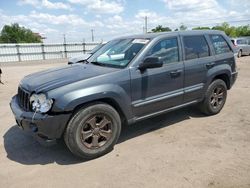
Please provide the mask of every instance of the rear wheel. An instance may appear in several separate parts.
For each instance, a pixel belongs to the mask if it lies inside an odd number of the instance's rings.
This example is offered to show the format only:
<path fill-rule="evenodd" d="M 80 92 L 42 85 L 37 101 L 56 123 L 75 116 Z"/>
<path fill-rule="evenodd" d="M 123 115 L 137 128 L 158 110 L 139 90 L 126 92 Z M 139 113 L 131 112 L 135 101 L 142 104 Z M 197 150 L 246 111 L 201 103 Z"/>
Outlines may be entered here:
<path fill-rule="evenodd" d="M 238 54 L 238 58 L 242 57 L 242 50 L 239 50 Z"/>
<path fill-rule="evenodd" d="M 121 123 L 120 116 L 114 108 L 109 105 L 100 103 L 101 104 L 94 104 L 85 108 L 79 110 L 71 119 L 68 124 L 64 137 L 65 143 L 72 153 L 83 158 L 90 159 L 98 157 L 107 153 L 112 150 L 119 137 L 121 129 Z"/>
<path fill-rule="evenodd" d="M 227 87 L 224 81 L 220 79 L 216 79 L 218 80 L 214 80 L 209 86 L 205 95 L 205 97 L 203 101 L 200 105 L 200 107 L 201 111 L 207 115 L 213 115 L 219 113 L 223 107 L 226 101 L 227 95 Z"/>

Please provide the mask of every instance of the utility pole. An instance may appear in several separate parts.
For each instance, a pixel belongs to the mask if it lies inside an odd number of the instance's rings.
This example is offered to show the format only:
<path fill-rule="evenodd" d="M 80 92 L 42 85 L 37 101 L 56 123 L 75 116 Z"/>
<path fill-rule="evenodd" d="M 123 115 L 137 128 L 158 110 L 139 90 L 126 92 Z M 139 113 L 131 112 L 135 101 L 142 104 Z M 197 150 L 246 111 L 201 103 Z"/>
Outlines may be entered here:
<path fill-rule="evenodd" d="M 147 24 L 148 18 L 149 17 L 145 16 L 145 33 L 147 33 Z"/>
<path fill-rule="evenodd" d="M 92 38 L 92 42 L 94 42 L 94 32 L 93 34 L 94 30 L 95 29 L 91 29 Z"/>

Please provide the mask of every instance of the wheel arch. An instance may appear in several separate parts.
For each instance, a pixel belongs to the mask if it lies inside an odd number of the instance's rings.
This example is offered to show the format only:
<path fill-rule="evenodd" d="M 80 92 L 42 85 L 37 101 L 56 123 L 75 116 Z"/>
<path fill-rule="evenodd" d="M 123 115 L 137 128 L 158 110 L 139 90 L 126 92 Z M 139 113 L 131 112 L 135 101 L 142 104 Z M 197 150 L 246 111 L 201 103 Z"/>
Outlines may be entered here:
<path fill-rule="evenodd" d="M 224 81 L 226 85 L 228 90 L 229 90 L 231 85 L 230 82 L 230 78 L 228 74 L 224 73 L 216 75 L 215 75 L 211 81 L 210 84 L 215 80 L 218 79 L 220 79 Z"/>
<path fill-rule="evenodd" d="M 122 123 L 127 123 L 128 118 L 125 114 L 123 110 L 119 104 L 115 99 L 107 97 L 103 98 L 102 98 L 90 101 L 85 102 L 77 105 L 73 110 L 72 116 L 74 114 L 79 110 L 83 108 L 85 108 L 92 105 L 100 103 L 104 103 L 110 105 L 112 107 L 117 111 L 120 116 Z"/>

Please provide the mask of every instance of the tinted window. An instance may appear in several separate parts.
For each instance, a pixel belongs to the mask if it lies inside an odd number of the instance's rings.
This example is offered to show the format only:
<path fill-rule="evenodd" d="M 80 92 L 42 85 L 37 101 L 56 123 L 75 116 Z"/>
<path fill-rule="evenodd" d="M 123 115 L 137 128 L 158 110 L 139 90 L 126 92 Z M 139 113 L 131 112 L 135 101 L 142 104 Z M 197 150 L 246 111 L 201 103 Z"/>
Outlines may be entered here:
<path fill-rule="evenodd" d="M 215 49 L 215 53 L 218 54 L 226 53 L 231 52 L 231 50 L 224 38 L 220 35 L 212 35 L 210 36 L 214 49 Z"/>
<path fill-rule="evenodd" d="M 192 59 L 205 57 L 209 56 L 209 49 L 208 45 L 204 36 L 187 36 L 183 37 L 184 42 L 185 54 L 185 59 L 188 60 Z"/>
<path fill-rule="evenodd" d="M 178 47 L 177 38 L 172 38 L 170 39 L 165 39 L 159 42 L 153 47 L 152 48 L 147 55 L 147 56 L 151 56 L 160 57 L 164 64 L 171 63 L 171 62 L 175 62 L 179 61 L 179 56 Z"/>

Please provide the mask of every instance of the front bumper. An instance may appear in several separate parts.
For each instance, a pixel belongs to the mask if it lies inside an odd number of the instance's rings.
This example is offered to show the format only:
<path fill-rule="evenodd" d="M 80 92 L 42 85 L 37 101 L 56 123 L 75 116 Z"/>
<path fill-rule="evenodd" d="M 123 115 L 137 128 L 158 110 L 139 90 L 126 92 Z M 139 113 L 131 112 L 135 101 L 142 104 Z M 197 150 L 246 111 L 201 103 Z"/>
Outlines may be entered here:
<path fill-rule="evenodd" d="M 25 131 L 30 132 L 31 132 L 40 143 L 48 145 L 55 142 L 55 140 L 61 137 L 71 114 L 61 114 L 52 116 L 52 115 L 29 112 L 24 111 L 18 104 L 17 98 L 18 97 L 14 96 L 11 101 L 10 104 L 11 109 L 15 117 L 18 126 Z"/>

